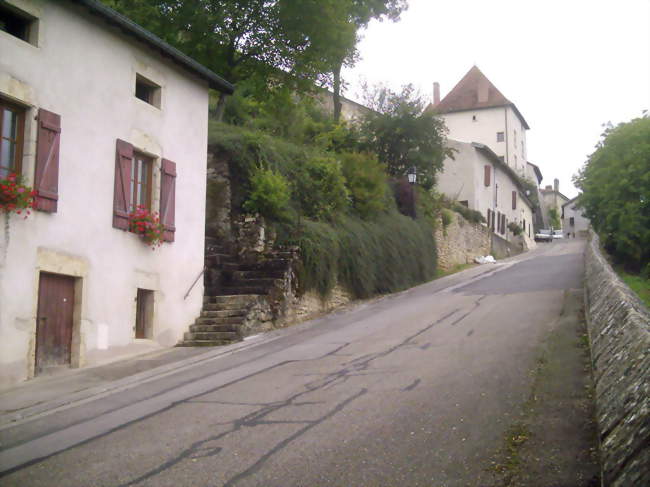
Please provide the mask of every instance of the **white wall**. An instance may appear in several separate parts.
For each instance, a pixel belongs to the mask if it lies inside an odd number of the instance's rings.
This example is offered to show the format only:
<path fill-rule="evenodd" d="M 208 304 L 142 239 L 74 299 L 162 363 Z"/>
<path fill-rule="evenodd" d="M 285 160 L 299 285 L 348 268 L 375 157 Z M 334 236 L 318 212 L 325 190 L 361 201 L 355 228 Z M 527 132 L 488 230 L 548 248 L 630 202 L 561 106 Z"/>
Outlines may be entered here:
<path fill-rule="evenodd" d="M 590 220 L 583 215 L 583 209 L 576 207 L 574 203 L 571 203 L 564 206 L 563 230 L 564 236 L 568 237 L 570 233 L 572 237 L 581 236 L 585 236 L 590 226 Z M 571 225 L 571 218 L 574 218 L 574 225 Z"/>
<path fill-rule="evenodd" d="M 438 175 L 437 190 L 452 199 L 459 201 L 468 201 L 469 208 L 479 211 L 487 220 L 487 209 L 505 214 L 508 222 L 515 222 L 523 226 L 523 220 L 527 221 L 526 240 L 530 248 L 535 247 L 533 228 L 530 229 L 530 238 L 528 234 L 528 225 L 532 223 L 533 217 L 532 209 L 524 199 L 516 183 L 510 174 L 505 171 L 497 164 L 469 143 L 452 140 L 448 140 L 447 146 L 455 150 L 454 159 L 448 158 L 444 161 L 443 171 Z M 491 167 L 490 185 L 485 187 L 484 178 L 484 168 L 487 164 Z M 506 239 L 511 240 L 513 236 L 507 229 L 504 235 L 498 232 L 498 225 L 495 224 L 495 232 Z M 517 200 L 516 209 L 512 209 L 512 191 L 517 191 Z"/>
<path fill-rule="evenodd" d="M 464 142 L 478 142 L 487 145 L 498 156 L 504 157 L 504 161 L 519 174 L 524 175 L 526 171 L 526 131 L 519 118 L 511 107 L 490 108 L 441 114 L 440 116 L 445 122 L 449 130 L 448 138 Z M 504 132 L 504 142 L 497 142 L 497 132 Z M 523 151 L 521 144 L 523 138 L 524 146 Z"/>
<path fill-rule="evenodd" d="M 98 329 L 107 326 L 109 347 L 125 345 L 134 342 L 135 300 L 137 287 L 155 290 L 154 340 L 164 345 L 174 345 L 201 310 L 203 286 L 200 281 L 186 300 L 182 298 L 203 267 L 208 91 L 206 84 L 96 17 L 68 3 L 30 0 L 9 0 L 13 3 L 40 18 L 38 47 L 31 45 L 0 31 L 0 96 L 25 105 L 28 119 L 23 174 L 28 183 L 33 181 L 36 124 L 32 121 L 40 107 L 61 115 L 58 213 L 51 214 L 35 212 L 26 221 L 15 215 L 4 218 L 0 233 L 0 387 L 26 378 L 33 373 L 35 322 L 39 271 L 44 270 L 79 276 L 80 312 L 77 351 L 82 366 L 85 353 L 98 347 Z M 176 194 L 176 240 L 153 251 L 134 234 L 112 228 L 112 215 L 116 142 L 118 138 L 155 157 L 153 199 L 157 210 L 160 187 L 160 159 L 164 157 L 177 163 Z M 161 110 L 149 105 L 133 96 L 137 72 L 162 86 Z"/>

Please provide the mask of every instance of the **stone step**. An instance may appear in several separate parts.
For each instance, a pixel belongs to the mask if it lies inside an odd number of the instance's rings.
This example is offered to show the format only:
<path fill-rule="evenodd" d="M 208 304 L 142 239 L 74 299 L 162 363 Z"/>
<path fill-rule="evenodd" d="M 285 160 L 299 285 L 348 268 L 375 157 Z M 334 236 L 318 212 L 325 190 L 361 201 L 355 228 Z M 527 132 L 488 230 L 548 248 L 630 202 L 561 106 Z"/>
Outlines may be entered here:
<path fill-rule="evenodd" d="M 281 283 L 283 279 L 278 279 L 265 277 L 263 278 L 232 279 L 234 280 L 228 282 L 226 287 L 230 286 L 239 287 L 261 287 L 270 288 L 279 281 Z"/>
<path fill-rule="evenodd" d="M 241 337 L 235 332 L 192 332 L 184 332 L 184 342 L 195 341 L 219 341 L 223 340 L 238 341 Z"/>
<path fill-rule="evenodd" d="M 212 309 L 208 310 L 204 308 L 200 316 L 202 318 L 211 318 L 234 317 L 241 317 L 245 315 L 247 311 L 246 309 L 230 309 L 218 310 Z M 212 306 L 218 306 L 220 305 L 214 304 Z"/>
<path fill-rule="evenodd" d="M 206 268 L 217 267 L 222 268 L 228 264 L 233 264 L 238 265 L 237 260 L 235 256 L 231 254 L 221 253 L 206 253 L 205 258 L 204 257 Z"/>
<path fill-rule="evenodd" d="M 208 324 L 194 324 L 189 327 L 190 332 L 233 332 L 237 333 L 238 328 L 238 324 L 216 324 L 212 325 Z"/>
<path fill-rule="evenodd" d="M 250 279 L 265 278 L 284 279 L 284 270 L 255 270 L 251 271 L 231 271 L 232 278 L 233 280 Z"/>
<path fill-rule="evenodd" d="M 249 264 L 229 263 L 225 263 L 222 269 L 229 271 L 247 271 L 272 270 L 282 270 L 286 269 L 291 261 L 288 259 L 270 259 L 255 263 Z"/>
<path fill-rule="evenodd" d="M 258 298 L 258 295 L 243 295 L 226 295 L 204 296 L 204 310 L 208 311 L 231 310 L 245 308 Z M 214 305 L 219 307 L 212 306 Z"/>
<path fill-rule="evenodd" d="M 175 345 L 178 347 L 204 347 L 221 346 L 233 344 L 234 340 L 185 340 Z"/>
<path fill-rule="evenodd" d="M 233 286 L 229 285 L 227 286 L 222 286 L 222 290 L 225 295 L 264 295 L 268 294 L 269 288 L 264 286 Z"/>
<path fill-rule="evenodd" d="M 237 324 L 241 323 L 243 319 L 243 314 L 238 316 L 218 317 L 201 317 L 196 319 L 195 324 L 200 325 L 212 325 L 233 324 Z"/>

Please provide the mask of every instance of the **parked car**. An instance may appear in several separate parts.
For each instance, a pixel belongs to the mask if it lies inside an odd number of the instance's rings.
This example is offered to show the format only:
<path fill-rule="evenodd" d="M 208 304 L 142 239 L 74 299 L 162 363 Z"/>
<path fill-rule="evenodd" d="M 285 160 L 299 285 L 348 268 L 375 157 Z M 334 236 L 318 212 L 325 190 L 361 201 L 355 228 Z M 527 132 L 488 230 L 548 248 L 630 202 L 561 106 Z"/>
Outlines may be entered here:
<path fill-rule="evenodd" d="M 553 232 L 551 229 L 540 229 L 535 235 L 534 240 L 538 242 L 550 242 L 552 241 L 554 237 Z"/>

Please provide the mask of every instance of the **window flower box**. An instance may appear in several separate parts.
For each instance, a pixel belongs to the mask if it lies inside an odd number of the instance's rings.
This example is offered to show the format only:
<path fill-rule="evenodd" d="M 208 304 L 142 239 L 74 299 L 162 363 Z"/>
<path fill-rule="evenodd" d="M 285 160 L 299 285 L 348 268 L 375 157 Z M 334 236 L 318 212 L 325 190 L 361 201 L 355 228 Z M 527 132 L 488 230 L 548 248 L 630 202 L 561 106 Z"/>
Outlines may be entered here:
<path fill-rule="evenodd" d="M 0 179 L 0 210 L 6 213 L 14 212 L 19 215 L 25 214 L 26 219 L 31 213 L 31 209 L 34 209 L 36 192 L 32 190 L 29 186 L 22 184 L 20 176 L 11 173 L 5 178 Z"/>
<path fill-rule="evenodd" d="M 154 249 L 162 244 L 163 240 L 164 227 L 160 221 L 158 214 L 149 210 L 142 205 L 138 205 L 129 215 L 129 230 L 141 237 L 143 241 L 149 245 Z"/>

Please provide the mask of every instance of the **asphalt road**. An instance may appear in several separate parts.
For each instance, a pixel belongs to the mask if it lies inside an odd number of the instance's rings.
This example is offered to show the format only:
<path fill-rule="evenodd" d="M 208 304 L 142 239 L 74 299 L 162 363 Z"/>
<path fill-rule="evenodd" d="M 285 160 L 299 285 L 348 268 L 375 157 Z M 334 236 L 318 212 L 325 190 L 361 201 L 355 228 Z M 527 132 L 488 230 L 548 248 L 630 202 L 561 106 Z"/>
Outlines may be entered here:
<path fill-rule="evenodd" d="M 487 265 L 364 304 L 310 323 L 287 329 L 256 346 L 111 395 L 0 431 L 0 486 L 284 486 L 482 486 L 490 484 L 490 464 L 532 390 L 540 345 L 567 315 L 567 296 L 581 296 L 583 241 L 577 240 L 541 245 L 533 252 L 493 265 Z"/>

